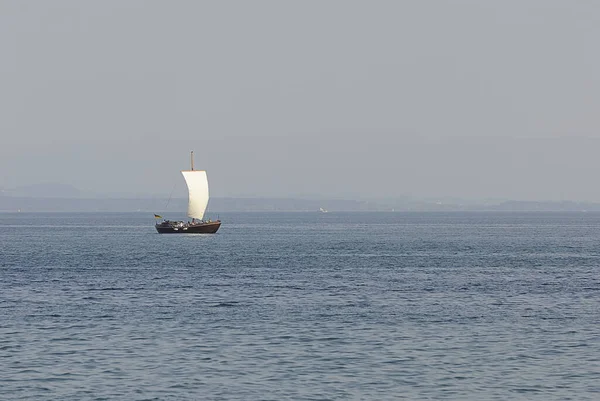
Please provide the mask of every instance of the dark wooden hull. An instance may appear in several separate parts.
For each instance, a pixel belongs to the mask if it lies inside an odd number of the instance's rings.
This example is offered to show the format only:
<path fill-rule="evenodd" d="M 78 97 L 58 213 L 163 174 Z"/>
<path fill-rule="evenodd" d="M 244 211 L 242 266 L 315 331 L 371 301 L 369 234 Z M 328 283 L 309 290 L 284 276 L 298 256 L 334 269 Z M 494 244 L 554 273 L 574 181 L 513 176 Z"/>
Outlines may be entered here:
<path fill-rule="evenodd" d="M 213 234 L 217 232 L 222 222 L 218 221 L 216 222 L 212 222 L 193 224 L 189 225 L 185 224 L 181 227 L 173 225 L 163 224 L 157 224 L 155 227 L 158 233 L 163 234 Z"/>

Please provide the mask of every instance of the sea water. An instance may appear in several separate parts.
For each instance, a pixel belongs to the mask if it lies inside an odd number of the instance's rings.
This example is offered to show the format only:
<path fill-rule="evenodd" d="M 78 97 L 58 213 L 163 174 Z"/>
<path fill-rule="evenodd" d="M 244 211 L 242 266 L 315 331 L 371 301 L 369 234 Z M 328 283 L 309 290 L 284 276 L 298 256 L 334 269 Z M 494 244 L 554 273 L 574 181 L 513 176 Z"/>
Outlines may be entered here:
<path fill-rule="evenodd" d="M 152 214 L 20 214 L 0 213 L 0 400 L 441 400 L 600 400 L 600 213 L 329 213 L 222 213 L 223 226 L 216 235 L 157 235 Z"/>

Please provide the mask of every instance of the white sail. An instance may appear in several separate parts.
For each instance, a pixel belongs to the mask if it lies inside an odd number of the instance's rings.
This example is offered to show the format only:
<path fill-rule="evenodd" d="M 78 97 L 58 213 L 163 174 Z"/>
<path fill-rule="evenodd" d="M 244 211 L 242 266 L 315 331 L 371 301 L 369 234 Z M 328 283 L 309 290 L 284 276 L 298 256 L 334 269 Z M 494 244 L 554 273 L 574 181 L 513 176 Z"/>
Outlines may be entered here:
<path fill-rule="evenodd" d="M 188 188 L 188 217 L 203 220 L 204 214 L 208 204 L 209 198 L 209 191 L 206 171 L 193 170 L 191 171 L 182 171 L 185 180 Z"/>

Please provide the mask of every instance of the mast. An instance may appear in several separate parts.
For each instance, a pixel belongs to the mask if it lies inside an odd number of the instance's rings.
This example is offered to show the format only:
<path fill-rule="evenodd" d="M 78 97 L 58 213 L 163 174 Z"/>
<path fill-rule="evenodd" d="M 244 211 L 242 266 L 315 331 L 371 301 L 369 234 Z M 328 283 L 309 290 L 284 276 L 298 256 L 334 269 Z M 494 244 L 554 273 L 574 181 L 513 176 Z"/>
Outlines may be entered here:
<path fill-rule="evenodd" d="M 191 160 L 191 171 L 195 170 L 194 169 L 194 153 L 195 152 L 191 151 L 191 156 L 190 154 Z"/>

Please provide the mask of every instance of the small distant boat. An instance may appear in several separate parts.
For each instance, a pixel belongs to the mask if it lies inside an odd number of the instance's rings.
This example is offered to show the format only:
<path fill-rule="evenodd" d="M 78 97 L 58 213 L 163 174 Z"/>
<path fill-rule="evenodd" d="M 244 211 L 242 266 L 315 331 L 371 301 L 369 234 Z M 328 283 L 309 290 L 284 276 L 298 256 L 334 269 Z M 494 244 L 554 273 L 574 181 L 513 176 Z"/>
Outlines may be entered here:
<path fill-rule="evenodd" d="M 191 153 L 191 170 L 182 171 L 188 190 L 188 209 L 187 214 L 192 220 L 187 222 L 179 221 L 164 220 L 160 223 L 156 223 L 155 227 L 158 233 L 163 234 L 179 233 L 184 234 L 215 234 L 220 227 L 221 221 L 219 220 L 213 221 L 209 219 L 205 221 L 204 216 L 209 200 L 209 193 L 207 176 L 206 171 L 200 170 L 194 170 L 194 158 L 193 151 Z M 154 214 L 155 218 L 162 219 L 162 216 Z"/>
<path fill-rule="evenodd" d="M 318 210 L 322 213 L 328 213 L 328 210 L 321 208 Z"/>

